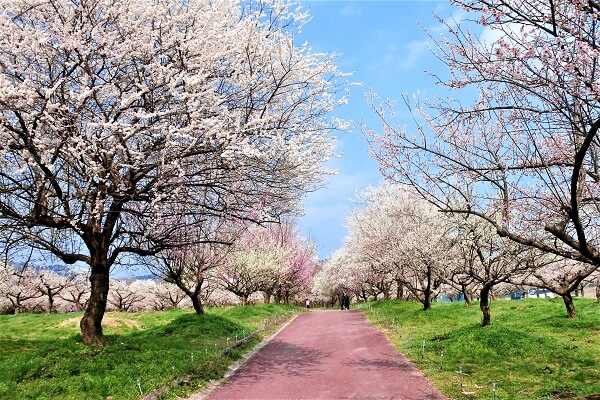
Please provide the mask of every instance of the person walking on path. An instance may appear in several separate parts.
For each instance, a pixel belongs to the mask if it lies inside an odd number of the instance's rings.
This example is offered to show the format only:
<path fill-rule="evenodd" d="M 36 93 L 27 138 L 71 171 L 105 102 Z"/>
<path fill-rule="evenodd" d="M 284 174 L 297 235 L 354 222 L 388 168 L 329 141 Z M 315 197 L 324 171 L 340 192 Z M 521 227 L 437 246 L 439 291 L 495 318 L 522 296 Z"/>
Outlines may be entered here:
<path fill-rule="evenodd" d="M 349 296 L 345 293 L 344 293 L 340 300 L 341 308 L 342 310 L 351 308 L 350 307 L 350 301 Z"/>
<path fill-rule="evenodd" d="M 361 399 L 446 400 L 435 387 L 396 350 L 383 333 L 368 323 L 363 314 L 358 311 L 343 312 L 334 310 L 314 310 L 309 313 L 300 314 L 295 320 L 282 330 L 229 378 L 228 382 L 202 397 L 192 397 L 187 400 L 280 400 L 307 399 L 314 400 Z"/>

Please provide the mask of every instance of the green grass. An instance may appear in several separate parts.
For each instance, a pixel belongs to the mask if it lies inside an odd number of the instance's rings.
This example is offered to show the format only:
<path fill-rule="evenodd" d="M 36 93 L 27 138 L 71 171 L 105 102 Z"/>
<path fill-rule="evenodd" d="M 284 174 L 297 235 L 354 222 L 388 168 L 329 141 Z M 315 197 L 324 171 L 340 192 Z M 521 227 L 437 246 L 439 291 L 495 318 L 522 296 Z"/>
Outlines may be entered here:
<path fill-rule="evenodd" d="M 370 320 L 385 331 L 395 346 L 421 369 L 436 386 L 447 396 L 455 399 L 478 398 L 503 400 L 572 398 L 585 399 L 587 395 L 600 395 L 600 305 L 590 299 L 575 299 L 575 305 L 579 315 L 577 319 L 567 319 L 562 299 L 528 299 L 516 301 L 501 300 L 492 303 L 492 324 L 484 328 L 479 325 L 482 318 L 478 303 L 467 309 L 463 303 L 434 303 L 430 312 L 423 312 L 420 304 L 395 301 L 369 303 L 370 309 L 365 307 L 365 313 Z M 494 381 L 496 392 L 492 390 Z"/>
<path fill-rule="evenodd" d="M 276 324 L 269 323 L 269 328 L 242 347 L 225 356 L 221 354 L 222 349 L 252 332 L 264 327 L 267 322 L 273 322 L 273 315 L 284 315 L 287 319 L 300 308 L 280 305 L 260 305 L 249 307 L 210 308 L 205 315 L 199 316 L 188 310 L 130 313 L 107 313 L 103 321 L 104 333 L 112 344 L 106 347 L 83 345 L 77 324 L 83 314 L 28 314 L 0 316 L 0 399 L 105 399 L 111 396 L 115 399 L 140 399 L 140 388 L 144 395 L 184 377 L 191 377 L 182 385 L 177 385 L 161 395 L 160 399 L 170 399 L 187 395 L 201 389 L 208 380 L 220 378 L 229 366 L 266 335 L 276 328 Z M 280 317 L 276 323 L 282 324 L 284 317 Z"/>

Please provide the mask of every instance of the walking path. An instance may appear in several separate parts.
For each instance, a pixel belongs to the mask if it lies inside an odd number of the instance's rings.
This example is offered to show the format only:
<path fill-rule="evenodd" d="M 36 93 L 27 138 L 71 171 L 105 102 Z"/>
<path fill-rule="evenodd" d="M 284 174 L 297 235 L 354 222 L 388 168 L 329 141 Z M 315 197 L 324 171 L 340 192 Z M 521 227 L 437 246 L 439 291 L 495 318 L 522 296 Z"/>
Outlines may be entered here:
<path fill-rule="evenodd" d="M 419 400 L 441 400 L 446 399 L 403 356 L 399 354 L 384 334 L 368 323 L 363 314 L 357 311 L 327 310 L 314 310 L 300 315 L 288 326 L 280 332 L 230 377 L 227 383 L 200 397 L 194 396 L 190 399 L 229 400 L 257 400 L 320 399 L 327 400 L 350 399 L 365 400 L 386 399 Z"/>

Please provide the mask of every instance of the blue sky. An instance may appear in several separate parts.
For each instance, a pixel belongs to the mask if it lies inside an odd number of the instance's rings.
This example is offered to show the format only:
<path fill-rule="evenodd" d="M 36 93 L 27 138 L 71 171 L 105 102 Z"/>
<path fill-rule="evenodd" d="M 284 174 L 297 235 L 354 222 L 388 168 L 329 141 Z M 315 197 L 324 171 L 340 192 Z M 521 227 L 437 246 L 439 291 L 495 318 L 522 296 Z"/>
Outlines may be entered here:
<path fill-rule="evenodd" d="M 349 104 L 335 112 L 336 116 L 358 122 L 362 120 L 371 129 L 379 129 L 380 123 L 369 108 L 364 95 L 366 91 L 373 90 L 382 98 L 396 100 L 399 120 L 410 128 L 410 118 L 404 111 L 401 94 L 420 92 L 423 98 L 431 97 L 433 93 L 443 95 L 445 90 L 435 85 L 433 79 L 423 71 L 445 71 L 445 66 L 431 54 L 427 46 L 430 39 L 420 24 L 436 37 L 441 33 L 440 25 L 433 13 L 445 18 L 460 11 L 447 2 L 427 1 L 374 1 L 306 0 L 300 3 L 309 10 L 312 20 L 304 27 L 300 39 L 309 42 L 314 52 L 340 53 L 337 64 L 340 70 L 347 72 L 355 71 L 352 81 L 361 82 L 362 86 L 352 86 Z M 368 147 L 359 131 L 353 128 L 351 133 L 336 133 L 339 139 L 337 152 L 343 156 L 329 164 L 338 170 L 338 175 L 327 177 L 327 186 L 309 195 L 304 199 L 305 215 L 299 220 L 303 234 L 317 243 L 320 258 L 325 259 L 341 246 L 346 232 L 345 219 L 351 208 L 351 200 L 359 192 L 370 185 L 377 185 L 382 179 L 375 161 L 369 158 Z"/>

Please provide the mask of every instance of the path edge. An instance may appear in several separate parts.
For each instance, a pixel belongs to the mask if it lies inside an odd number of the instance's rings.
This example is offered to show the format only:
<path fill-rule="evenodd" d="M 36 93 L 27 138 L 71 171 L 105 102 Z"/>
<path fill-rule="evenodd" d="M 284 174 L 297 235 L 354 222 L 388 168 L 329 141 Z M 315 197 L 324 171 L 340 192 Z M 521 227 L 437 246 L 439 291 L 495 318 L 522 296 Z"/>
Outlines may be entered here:
<path fill-rule="evenodd" d="M 264 339 L 234 363 L 228 367 L 223 376 L 219 379 L 209 381 L 201 390 L 182 400 L 207 400 L 211 393 L 226 382 L 234 373 L 244 365 L 262 349 L 267 344 L 275 338 L 278 334 L 295 320 L 301 313 L 298 313 L 292 317 L 289 321 L 287 321 L 279 328 Z"/>

